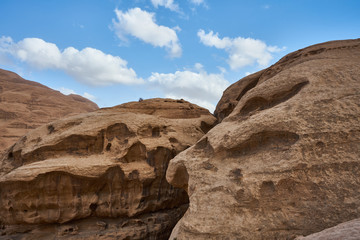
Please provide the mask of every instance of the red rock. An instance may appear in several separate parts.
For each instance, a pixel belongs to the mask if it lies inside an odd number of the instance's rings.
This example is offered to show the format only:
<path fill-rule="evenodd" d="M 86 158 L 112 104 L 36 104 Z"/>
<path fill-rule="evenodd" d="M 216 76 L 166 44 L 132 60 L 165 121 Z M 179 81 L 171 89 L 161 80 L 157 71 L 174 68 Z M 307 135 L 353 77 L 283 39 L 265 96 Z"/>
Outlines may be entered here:
<path fill-rule="evenodd" d="M 5 236 L 11 237 L 27 229 L 21 236 L 35 238 L 42 236 L 49 239 L 59 236 L 75 239 L 107 239 L 111 238 L 128 239 L 167 239 L 173 227 L 186 210 L 188 201 L 186 192 L 167 183 L 164 177 L 169 161 L 178 153 L 192 145 L 206 133 L 216 122 L 216 118 L 206 110 L 183 100 L 159 99 L 139 101 L 61 119 L 40 127 L 31 131 L 17 142 L 7 153 L 2 161 L 0 180 L 0 221 L 4 226 L 2 232 Z"/>
<path fill-rule="evenodd" d="M 190 207 L 173 231 L 171 239 L 292 239 L 299 235 L 307 235 L 349 220 L 360 217 L 360 73 L 360 39 L 356 40 L 336 41 L 315 45 L 289 54 L 272 66 L 235 83 L 226 90 L 217 108 L 217 116 L 222 122 L 210 130 L 200 141 L 171 160 L 167 172 L 167 180 L 175 186 L 183 188 L 189 193 Z"/>
<path fill-rule="evenodd" d="M 297 237 L 296 240 L 359 240 L 360 238 L 360 219 L 354 219 L 354 220 L 346 222 L 324 230 L 320 232 L 309 235 L 305 237 Z"/>
<path fill-rule="evenodd" d="M 89 100 L 80 96 L 72 94 L 67 96 L 45 86 L 35 82 L 26 80 L 22 78 L 18 75 L 12 72 L 0 69 L 0 154 L 16 142 L 20 137 L 24 135 L 30 130 L 52 121 L 68 115 L 89 112 L 98 109 L 97 105 Z"/>

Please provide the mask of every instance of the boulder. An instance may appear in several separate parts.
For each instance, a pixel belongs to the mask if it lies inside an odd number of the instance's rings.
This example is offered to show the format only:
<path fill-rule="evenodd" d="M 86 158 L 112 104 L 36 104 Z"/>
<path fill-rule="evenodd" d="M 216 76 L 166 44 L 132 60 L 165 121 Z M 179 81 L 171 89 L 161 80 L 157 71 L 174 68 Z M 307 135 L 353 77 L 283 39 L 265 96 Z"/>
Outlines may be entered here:
<path fill-rule="evenodd" d="M 213 128 L 193 146 L 177 155 L 170 163 L 167 172 L 167 180 L 174 186 L 183 188 L 189 195 L 189 208 L 172 232 L 171 239 L 292 239 L 300 235 L 305 236 L 346 221 L 360 217 L 360 39 L 355 40 L 335 41 L 316 45 L 291 53 L 272 66 L 235 83 L 227 89 L 217 107 L 217 116 L 222 122 Z"/>
<path fill-rule="evenodd" d="M 354 219 L 354 220 L 339 224 L 334 227 L 329 228 L 317 233 L 312 234 L 305 237 L 300 236 L 295 239 L 298 240 L 359 240 L 360 236 L 360 219 Z"/>
<path fill-rule="evenodd" d="M 0 155 L 8 148 L 12 145 L 22 136 L 32 129 L 34 129 L 44 124 L 72 114 L 78 114 L 93 111 L 98 109 L 97 105 L 89 100 L 78 95 L 71 94 L 69 95 L 64 95 L 59 92 L 49 88 L 41 84 L 23 79 L 18 75 L 12 72 L 0 69 Z"/>
<path fill-rule="evenodd" d="M 69 117 L 44 125 L 30 132 L 19 140 L 4 156 L 1 163 L 0 182 L 0 221 L 3 225 L 2 234 L 6 236 L 24 236 L 28 238 L 42 238 L 47 239 L 57 237 L 67 239 L 106 239 L 110 238 L 123 239 L 167 239 L 173 227 L 187 209 L 188 199 L 186 192 L 167 183 L 165 176 L 168 163 L 174 156 L 192 145 L 206 133 L 216 123 L 216 118 L 206 110 L 183 100 L 159 99 L 153 99 L 129 103 L 114 107 Z"/>

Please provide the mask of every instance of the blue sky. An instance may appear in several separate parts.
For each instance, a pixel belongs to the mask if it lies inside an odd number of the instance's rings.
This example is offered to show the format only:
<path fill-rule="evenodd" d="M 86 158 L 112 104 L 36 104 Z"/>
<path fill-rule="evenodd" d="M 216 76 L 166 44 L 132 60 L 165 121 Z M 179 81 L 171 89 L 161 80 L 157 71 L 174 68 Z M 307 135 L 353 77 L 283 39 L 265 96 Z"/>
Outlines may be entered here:
<path fill-rule="evenodd" d="M 74 93 L 87 97 L 102 107 L 112 106 L 142 98 L 165 97 L 182 98 L 213 110 L 226 87 L 250 73 L 255 72 L 271 65 L 288 53 L 313 44 L 333 40 L 360 38 L 360 0 L 253 0 L 249 1 L 235 0 L 216 1 L 212 0 L 60 0 L 0 0 L 0 68 L 15 71 L 26 79 L 36 81 L 67 94 Z"/>

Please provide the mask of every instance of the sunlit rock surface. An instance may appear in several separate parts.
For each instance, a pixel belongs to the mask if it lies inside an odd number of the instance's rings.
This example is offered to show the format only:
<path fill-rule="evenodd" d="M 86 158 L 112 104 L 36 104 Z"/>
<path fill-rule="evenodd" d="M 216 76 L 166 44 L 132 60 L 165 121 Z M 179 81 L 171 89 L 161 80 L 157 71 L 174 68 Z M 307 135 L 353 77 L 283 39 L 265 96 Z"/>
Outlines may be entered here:
<path fill-rule="evenodd" d="M 79 239 L 118 239 L 167 239 L 174 225 L 187 209 L 188 197 L 183 189 L 175 188 L 166 182 L 165 175 L 169 161 L 177 154 L 195 143 L 215 124 L 216 119 L 206 110 L 183 100 L 159 99 L 152 99 L 122 105 L 62 119 L 37 128 L 20 139 L 4 156 L 1 163 L 0 190 L 0 220 L 3 226 L 2 234 L 6 236 L 18 236 L 28 238 L 40 238 L 59 237 Z"/>
<path fill-rule="evenodd" d="M 47 123 L 72 114 L 76 114 L 94 111 L 98 109 L 97 105 L 89 100 L 78 95 L 71 94 L 69 95 L 64 95 L 59 92 L 45 86 L 36 82 L 25 80 L 18 75 L 12 72 L 0 69 L 0 154 L 16 142 L 20 137 L 24 135 L 29 131 Z"/>
<path fill-rule="evenodd" d="M 166 177 L 170 183 L 187 191 L 189 195 L 190 204 L 188 210 L 172 232 L 171 239 L 292 239 L 300 235 L 304 236 L 336 225 L 342 222 L 360 217 L 360 39 L 355 40 L 337 41 L 315 45 L 289 54 L 274 65 L 260 72 L 249 76 L 229 87 L 225 92 L 216 109 L 215 113 L 221 123 L 214 127 L 196 144 L 178 155 L 170 162 Z"/>

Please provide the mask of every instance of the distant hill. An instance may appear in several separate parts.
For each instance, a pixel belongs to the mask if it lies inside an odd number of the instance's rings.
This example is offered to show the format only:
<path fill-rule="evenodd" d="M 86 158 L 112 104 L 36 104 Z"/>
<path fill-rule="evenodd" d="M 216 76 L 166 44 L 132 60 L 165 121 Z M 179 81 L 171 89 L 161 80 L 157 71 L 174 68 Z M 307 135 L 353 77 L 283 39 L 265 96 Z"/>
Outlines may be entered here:
<path fill-rule="evenodd" d="M 99 107 L 91 101 L 78 95 L 64 95 L 58 91 L 54 90 L 36 82 L 26 80 L 15 73 L 0 69 L 0 154 L 17 141 L 22 136 L 32 129 L 36 128 L 41 125 L 68 115 L 95 111 Z"/>

